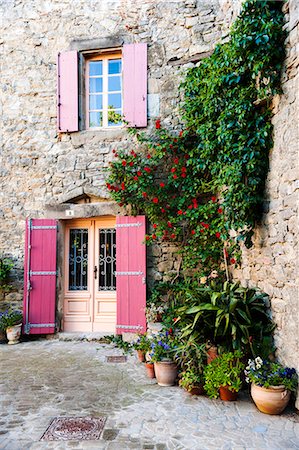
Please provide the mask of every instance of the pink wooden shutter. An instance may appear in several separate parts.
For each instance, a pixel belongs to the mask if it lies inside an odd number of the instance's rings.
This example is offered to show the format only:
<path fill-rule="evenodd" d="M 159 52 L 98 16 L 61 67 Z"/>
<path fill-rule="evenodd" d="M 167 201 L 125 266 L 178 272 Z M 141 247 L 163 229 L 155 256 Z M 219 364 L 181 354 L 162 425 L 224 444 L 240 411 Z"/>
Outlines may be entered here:
<path fill-rule="evenodd" d="M 116 220 L 116 281 L 117 303 L 117 333 L 128 332 L 146 332 L 146 320 L 145 316 L 146 298 L 146 247 L 144 241 L 146 229 L 145 216 L 125 217 L 118 216 Z"/>
<path fill-rule="evenodd" d="M 66 51 L 58 54 L 57 65 L 57 105 L 58 127 L 58 132 L 69 132 L 78 131 L 78 124 L 79 120 L 78 109 L 78 58 L 77 51 Z"/>
<path fill-rule="evenodd" d="M 125 44 L 123 47 L 123 85 L 124 107 L 124 116 L 131 126 L 142 127 L 147 127 L 147 44 L 140 43 L 138 44 Z"/>
<path fill-rule="evenodd" d="M 26 223 L 25 248 L 24 283 L 24 300 L 23 304 L 24 318 L 24 332 L 27 334 L 49 334 L 55 332 L 55 314 L 56 292 L 56 254 L 57 224 L 57 220 L 39 219 L 28 219 Z"/>

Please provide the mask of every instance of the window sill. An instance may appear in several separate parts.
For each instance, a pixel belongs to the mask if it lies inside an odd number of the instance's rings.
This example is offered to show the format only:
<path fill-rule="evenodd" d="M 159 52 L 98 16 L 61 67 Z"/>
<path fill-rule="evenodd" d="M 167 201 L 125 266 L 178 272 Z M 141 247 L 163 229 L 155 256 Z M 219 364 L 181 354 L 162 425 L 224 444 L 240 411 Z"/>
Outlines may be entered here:
<path fill-rule="evenodd" d="M 104 139 L 109 141 L 121 138 L 127 135 L 127 127 L 119 127 L 117 128 L 104 128 L 92 129 L 82 130 L 78 132 L 71 134 L 71 138 L 74 145 L 80 142 L 82 144 L 84 143 L 89 144 L 90 140 L 102 142 Z M 86 139 L 85 143 L 83 141 Z"/>

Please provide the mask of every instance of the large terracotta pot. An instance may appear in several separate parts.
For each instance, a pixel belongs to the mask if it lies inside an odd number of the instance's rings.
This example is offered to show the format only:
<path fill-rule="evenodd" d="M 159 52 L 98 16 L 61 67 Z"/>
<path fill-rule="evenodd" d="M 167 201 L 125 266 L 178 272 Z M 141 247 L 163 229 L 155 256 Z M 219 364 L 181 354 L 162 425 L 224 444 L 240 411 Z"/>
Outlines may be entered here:
<path fill-rule="evenodd" d="M 173 386 L 175 383 L 177 376 L 177 367 L 175 363 L 170 361 L 162 361 L 158 362 L 155 362 L 154 365 L 155 373 L 157 381 L 160 386 Z"/>
<path fill-rule="evenodd" d="M 279 386 L 272 386 L 268 388 L 258 386 L 252 383 L 251 388 L 251 395 L 254 402 L 259 410 L 264 413 L 269 414 L 280 414 L 284 410 L 288 403 L 290 398 L 290 392 L 283 385 Z"/>
<path fill-rule="evenodd" d="M 221 386 L 219 389 L 219 392 L 221 400 L 226 401 L 236 401 L 238 396 L 238 394 L 236 391 L 232 391 L 228 389 L 229 388 L 225 386 Z"/>
<path fill-rule="evenodd" d="M 21 333 L 22 324 L 18 324 L 11 327 L 9 327 L 6 329 L 6 333 L 8 341 L 8 344 L 11 345 L 18 344 L 20 339 Z"/>

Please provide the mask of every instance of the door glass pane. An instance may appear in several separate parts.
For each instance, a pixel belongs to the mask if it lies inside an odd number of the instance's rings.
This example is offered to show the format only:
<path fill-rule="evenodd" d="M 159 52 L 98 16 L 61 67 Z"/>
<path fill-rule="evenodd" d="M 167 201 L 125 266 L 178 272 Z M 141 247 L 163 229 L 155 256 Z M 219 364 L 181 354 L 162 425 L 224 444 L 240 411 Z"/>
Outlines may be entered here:
<path fill-rule="evenodd" d="M 115 275 L 116 265 L 116 234 L 115 229 L 103 229 L 99 231 L 99 287 L 98 285 L 99 290 L 112 291 L 116 290 L 116 279 Z"/>
<path fill-rule="evenodd" d="M 69 290 L 76 291 L 82 291 L 88 289 L 88 229 L 71 229 L 70 232 L 69 264 Z"/>

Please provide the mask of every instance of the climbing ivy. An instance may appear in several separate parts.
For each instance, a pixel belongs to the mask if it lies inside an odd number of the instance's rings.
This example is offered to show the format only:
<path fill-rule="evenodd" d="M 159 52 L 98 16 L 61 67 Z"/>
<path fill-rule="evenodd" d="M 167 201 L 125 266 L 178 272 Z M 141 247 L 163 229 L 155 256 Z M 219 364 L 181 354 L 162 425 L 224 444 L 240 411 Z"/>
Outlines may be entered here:
<path fill-rule="evenodd" d="M 280 77 L 284 56 L 284 46 L 283 15 L 280 2 L 250 0 L 244 3 L 241 13 L 232 28 L 229 41 L 217 45 L 213 54 L 201 62 L 199 66 L 189 70 L 182 85 L 184 96 L 182 107 L 182 119 L 184 126 L 178 135 L 162 128 L 157 119 L 155 132 L 149 135 L 130 129 L 137 142 L 136 148 L 114 152 L 116 159 L 111 164 L 107 185 L 113 198 L 122 205 L 130 205 L 133 213 L 145 212 L 151 222 L 153 231 L 144 238 L 149 243 L 158 240 L 173 240 L 179 244 L 183 258 L 183 267 L 198 267 L 201 275 L 207 275 L 221 267 L 221 263 L 235 264 L 239 256 L 238 245 L 241 239 L 250 247 L 255 222 L 260 218 L 263 193 L 268 167 L 268 153 L 272 146 L 271 103 L 272 96 L 280 92 Z"/>

